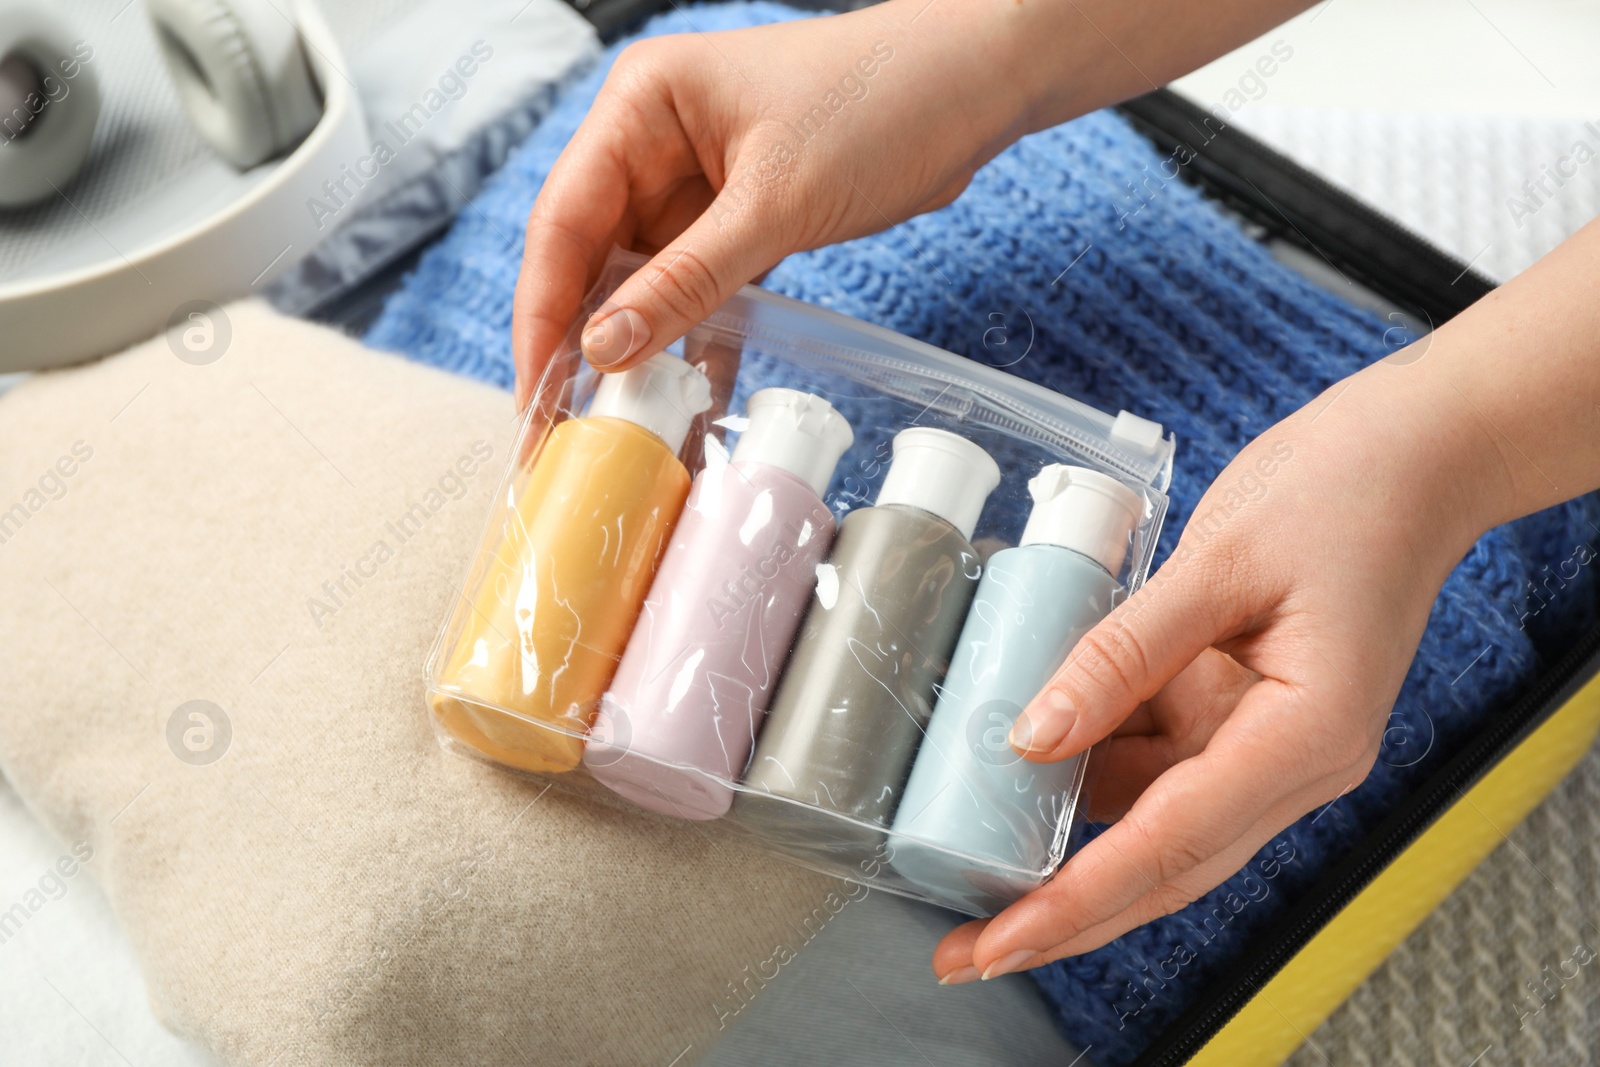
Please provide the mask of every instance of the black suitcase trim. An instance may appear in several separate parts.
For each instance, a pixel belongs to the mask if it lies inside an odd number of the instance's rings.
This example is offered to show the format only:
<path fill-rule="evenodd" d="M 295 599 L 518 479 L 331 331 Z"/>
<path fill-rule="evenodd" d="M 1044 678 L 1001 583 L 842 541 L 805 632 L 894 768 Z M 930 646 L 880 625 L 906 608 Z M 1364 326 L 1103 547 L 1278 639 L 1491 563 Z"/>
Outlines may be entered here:
<path fill-rule="evenodd" d="M 1488 279 L 1378 212 L 1234 127 L 1223 127 L 1200 107 L 1164 88 L 1125 103 L 1117 109 L 1165 153 L 1187 144 L 1195 158 L 1180 170 L 1181 177 L 1273 235 L 1327 259 L 1345 275 L 1437 327 L 1495 288 Z M 1571 698 L 1600 668 L 1600 629 L 1588 632 L 1523 694 L 1499 709 L 1471 742 L 1428 778 L 1276 924 L 1258 936 L 1232 970 L 1232 979 L 1219 983 L 1165 1029 L 1135 1062 L 1135 1067 L 1175 1067 L 1191 1058 L 1245 1006 L 1321 929 L 1470 788 Z"/>

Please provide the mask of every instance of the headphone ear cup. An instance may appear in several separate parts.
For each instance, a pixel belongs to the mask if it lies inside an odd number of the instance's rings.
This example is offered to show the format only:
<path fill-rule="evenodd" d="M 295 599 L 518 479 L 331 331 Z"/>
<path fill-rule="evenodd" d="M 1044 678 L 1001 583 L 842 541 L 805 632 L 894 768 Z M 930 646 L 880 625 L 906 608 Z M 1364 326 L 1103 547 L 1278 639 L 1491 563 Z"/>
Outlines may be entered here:
<path fill-rule="evenodd" d="M 89 153 L 101 104 L 97 79 L 88 62 L 93 50 L 79 51 L 69 31 L 40 8 L 11 3 L 0 10 L 0 207 L 18 207 L 52 196 L 75 176 Z"/>
<path fill-rule="evenodd" d="M 291 152 L 322 116 L 322 100 L 295 26 L 270 0 L 148 0 L 148 11 L 165 61 L 182 104 L 201 134 L 223 157 L 242 170 Z"/>

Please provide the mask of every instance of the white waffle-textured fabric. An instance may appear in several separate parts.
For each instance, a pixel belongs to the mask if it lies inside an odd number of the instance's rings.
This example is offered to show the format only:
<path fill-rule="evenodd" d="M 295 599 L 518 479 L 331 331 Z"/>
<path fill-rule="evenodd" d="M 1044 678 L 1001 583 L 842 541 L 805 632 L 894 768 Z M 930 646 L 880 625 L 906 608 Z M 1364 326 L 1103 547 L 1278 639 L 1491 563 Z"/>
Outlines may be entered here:
<path fill-rule="evenodd" d="M 1252 105 L 1234 116 L 1236 124 L 1499 282 L 1520 272 L 1600 212 L 1600 114 L 1591 125 L 1575 120 L 1363 112 Z M 1592 155 L 1585 164 L 1576 161 L 1586 153 L 1573 151 L 1580 141 Z M 1557 185 L 1558 169 L 1571 173 Z M 1545 189 L 1523 187 L 1543 180 Z"/>

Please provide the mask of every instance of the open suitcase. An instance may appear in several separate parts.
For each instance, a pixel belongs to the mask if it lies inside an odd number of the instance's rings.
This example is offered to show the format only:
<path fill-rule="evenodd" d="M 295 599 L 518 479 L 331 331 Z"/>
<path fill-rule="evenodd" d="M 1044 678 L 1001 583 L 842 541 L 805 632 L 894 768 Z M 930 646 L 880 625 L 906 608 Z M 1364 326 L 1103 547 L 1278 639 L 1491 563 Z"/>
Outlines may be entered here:
<path fill-rule="evenodd" d="M 1235 965 L 1231 980 L 1217 985 L 1155 1040 L 1138 1062 L 1139 1067 L 1167 1067 L 1178 1064 L 1276 1064 L 1288 1057 L 1579 762 L 1600 732 L 1600 631 L 1581 636 L 1563 659 L 1494 716 L 1489 726 L 1423 783 Z M 1211 138 L 1184 175 L 1277 240 L 1332 261 L 1340 271 L 1426 323 L 1440 325 L 1490 291 L 1492 284 L 1459 262 L 1234 127 L 1217 131 L 1205 111 L 1164 89 L 1124 104 L 1121 110 L 1164 151 L 1196 140 L 1197 130 Z"/>
<path fill-rule="evenodd" d="M 1151 1040 L 1137 1067 L 1173 1067 L 1178 1064 L 1265 1065 L 1281 1063 L 1320 1025 L 1578 763 L 1600 732 L 1600 633 L 1599 629 L 1579 636 L 1565 656 L 1489 720 L 1489 725 L 1427 779 L 1308 893 L 1184 1014 Z M 1165 154 L 1185 144 L 1194 152 L 1181 177 L 1243 219 L 1252 232 L 1313 278 L 1324 273 L 1336 283 L 1352 282 L 1401 315 L 1409 328 L 1441 325 L 1492 289 L 1488 280 L 1357 200 L 1173 92 L 1158 89 L 1118 109 Z M 372 320 L 386 295 L 415 261 L 414 253 L 311 316 L 358 332 Z M 657 0 L 574 0 L 608 42 L 668 5 Z"/>

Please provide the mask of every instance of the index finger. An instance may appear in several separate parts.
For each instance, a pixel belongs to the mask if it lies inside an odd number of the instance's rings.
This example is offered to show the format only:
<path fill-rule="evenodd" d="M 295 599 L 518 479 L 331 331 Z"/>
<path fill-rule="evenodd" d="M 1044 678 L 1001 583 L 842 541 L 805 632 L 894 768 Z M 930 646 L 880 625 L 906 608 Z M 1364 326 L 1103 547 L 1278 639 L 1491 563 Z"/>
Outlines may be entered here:
<path fill-rule="evenodd" d="M 525 407 L 538 378 L 570 328 L 588 288 L 615 241 L 629 203 L 629 178 L 614 124 L 597 107 L 590 112 L 553 167 L 531 211 L 525 231 L 525 242 L 513 306 L 512 339 L 518 409 Z"/>

